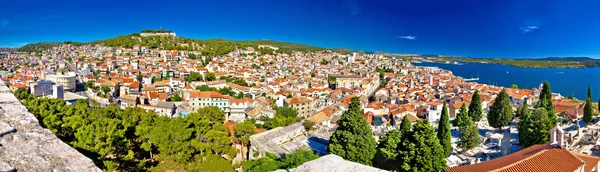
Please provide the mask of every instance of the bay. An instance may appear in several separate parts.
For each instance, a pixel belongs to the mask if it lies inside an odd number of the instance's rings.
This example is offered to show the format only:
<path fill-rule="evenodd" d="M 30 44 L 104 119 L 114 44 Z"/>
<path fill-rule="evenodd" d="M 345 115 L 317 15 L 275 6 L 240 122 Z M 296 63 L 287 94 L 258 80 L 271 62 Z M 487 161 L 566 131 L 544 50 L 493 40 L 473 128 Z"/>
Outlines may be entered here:
<path fill-rule="evenodd" d="M 587 93 L 587 87 L 589 83 L 592 90 L 592 98 L 595 103 L 600 97 L 600 67 L 591 68 L 575 69 L 543 68 L 521 68 L 500 64 L 468 63 L 462 63 L 462 65 L 437 63 L 432 63 L 424 62 L 422 63 L 412 63 L 416 66 L 431 66 L 452 71 L 455 76 L 459 76 L 465 78 L 474 78 L 479 77 L 478 83 L 509 87 L 513 84 L 517 84 L 521 88 L 538 88 L 541 83 L 547 80 L 550 84 L 552 92 L 559 93 L 563 96 L 573 95 L 580 100 L 585 100 Z"/>

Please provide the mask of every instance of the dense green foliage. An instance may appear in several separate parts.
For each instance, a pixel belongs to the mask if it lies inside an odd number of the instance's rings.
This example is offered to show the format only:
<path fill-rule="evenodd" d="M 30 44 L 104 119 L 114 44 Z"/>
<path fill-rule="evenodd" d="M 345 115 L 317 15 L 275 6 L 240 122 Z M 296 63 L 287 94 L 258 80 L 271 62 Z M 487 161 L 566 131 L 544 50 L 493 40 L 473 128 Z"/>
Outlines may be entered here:
<path fill-rule="evenodd" d="M 141 46 L 147 46 L 150 48 L 159 48 L 169 50 L 179 50 L 198 51 L 202 53 L 202 56 L 211 57 L 226 55 L 227 53 L 231 52 L 237 48 L 253 47 L 258 52 L 265 54 L 282 53 L 291 54 L 296 51 L 307 52 L 313 52 L 327 50 L 327 49 L 301 44 L 274 41 L 270 40 L 237 41 L 221 39 L 217 39 L 201 40 L 186 38 L 171 36 L 151 36 L 143 37 L 138 34 L 129 34 L 131 35 L 120 36 L 113 38 L 90 42 L 93 44 L 102 44 L 106 46 L 130 48 L 137 44 Z M 259 45 L 271 45 L 277 47 L 277 50 L 273 50 L 269 48 L 259 48 Z"/>
<path fill-rule="evenodd" d="M 199 81 L 203 80 L 203 79 L 202 75 L 198 72 L 191 72 L 186 78 L 185 76 L 185 81 L 188 82 Z"/>
<path fill-rule="evenodd" d="M 18 51 L 25 52 L 40 52 L 60 45 L 63 43 L 57 42 L 39 42 L 41 43 L 27 44 L 19 48 Z"/>
<path fill-rule="evenodd" d="M 258 159 L 246 161 L 243 164 L 243 168 L 244 172 L 259 172 L 274 171 L 280 169 L 288 169 L 295 168 L 306 162 L 319 158 L 320 157 L 311 150 L 305 149 L 300 149 L 289 155 L 287 155 L 282 158 L 277 158 L 273 156 L 269 156 Z"/>
<path fill-rule="evenodd" d="M 586 59 L 568 58 L 552 58 L 530 59 L 517 59 L 495 58 L 492 59 L 488 58 L 476 58 L 454 57 L 446 57 L 442 58 L 436 58 L 435 61 L 442 62 L 449 61 L 466 62 L 481 63 L 504 64 L 513 66 L 517 67 L 530 68 L 575 68 L 596 67 L 600 66 L 600 61 L 590 58 Z"/>
<path fill-rule="evenodd" d="M 495 128 L 499 128 L 500 129 L 501 127 L 509 125 L 509 124 L 512 120 L 514 116 L 511 104 L 510 105 L 509 95 L 507 94 L 505 89 L 503 89 L 495 99 L 494 103 L 490 108 L 490 110 L 488 114 L 488 124 L 493 127 Z"/>
<path fill-rule="evenodd" d="M 591 91 L 590 85 L 588 85 L 588 92 L 585 105 L 584 106 L 584 110 L 583 119 L 587 126 L 592 120 L 594 113 L 592 102 Z"/>
<path fill-rule="evenodd" d="M 278 127 L 284 127 L 292 124 L 295 122 L 297 122 L 296 118 L 298 113 L 294 108 L 288 107 L 279 107 L 275 109 L 276 111 L 274 118 L 267 118 L 263 119 L 264 123 L 264 128 L 269 129 L 275 128 Z"/>
<path fill-rule="evenodd" d="M 404 136 L 398 146 L 398 154 L 397 159 L 398 163 L 398 171 L 410 171 L 414 172 L 431 171 L 439 171 L 443 169 L 447 166 L 445 158 L 444 151 L 437 138 L 434 130 L 428 122 L 424 120 L 420 120 L 413 126 L 411 131 L 402 132 Z"/>
<path fill-rule="evenodd" d="M 377 144 L 375 140 L 372 136 L 372 132 L 369 125 L 362 117 L 362 110 L 359 98 L 357 97 L 353 97 L 349 106 L 349 110 L 345 112 L 337 122 L 338 127 L 331 137 L 328 149 L 329 153 L 335 154 L 347 160 L 367 165 L 371 165 L 376 152 L 376 148 Z"/>
<path fill-rule="evenodd" d="M 468 110 L 466 108 L 465 104 L 463 104 L 459 111 L 459 115 L 458 113 L 452 123 L 453 126 L 456 127 L 464 127 L 466 120 L 470 118 L 468 114 Z"/>
<path fill-rule="evenodd" d="M 463 124 L 459 127 L 461 132 L 460 135 L 460 140 L 458 143 L 458 147 L 463 149 L 463 151 L 466 151 L 475 147 L 480 144 L 480 137 L 478 131 L 478 127 L 472 122 L 471 118 L 467 118 L 461 123 Z"/>
<path fill-rule="evenodd" d="M 468 110 L 468 114 L 474 123 L 475 121 L 475 123 L 480 121 L 483 115 L 483 113 L 481 99 L 479 92 L 480 91 L 475 91 L 475 92 L 472 97 Z"/>
<path fill-rule="evenodd" d="M 229 134 L 229 130 L 223 125 L 225 118 L 222 111 L 215 107 L 207 107 L 183 117 L 170 118 L 156 115 L 152 112 L 147 112 L 140 108 L 127 108 L 123 110 L 114 104 L 103 108 L 96 106 L 88 107 L 88 101 L 82 99 L 78 101 L 76 105 L 66 105 L 63 100 L 55 99 L 37 98 L 21 90 L 14 93 L 32 114 L 36 115 L 42 125 L 57 135 L 60 139 L 69 144 L 93 160 L 96 165 L 108 171 L 165 171 L 169 170 L 180 171 L 233 171 L 231 160 L 235 154 Z"/>
<path fill-rule="evenodd" d="M 543 84 L 541 92 L 539 98 L 538 103 L 533 107 L 537 109 L 541 107 L 546 109 L 547 114 L 549 119 L 548 124 L 549 125 L 553 127 L 557 124 L 558 120 L 556 114 L 555 107 L 552 101 L 552 94 L 549 83 L 546 80 Z"/>
<path fill-rule="evenodd" d="M 438 126 L 437 137 L 439 140 L 441 145 L 444 152 L 444 157 L 448 157 L 450 154 L 452 150 L 451 141 L 451 127 L 450 127 L 448 111 L 446 103 L 444 102 L 440 119 Z"/>
<path fill-rule="evenodd" d="M 550 119 L 548 118 L 546 109 L 540 107 L 535 110 L 533 114 L 527 110 L 522 112 L 523 113 L 521 119 L 518 124 L 518 131 L 519 141 L 520 145 L 526 148 L 533 145 L 538 144 L 548 143 L 549 138 L 550 136 L 549 132 L 552 127 L 549 122 Z"/>
<path fill-rule="evenodd" d="M 516 117 L 520 117 L 522 118 L 525 114 L 529 113 L 529 108 L 527 104 L 525 103 L 523 104 L 517 108 L 517 112 L 516 110 L 515 115 Z"/>

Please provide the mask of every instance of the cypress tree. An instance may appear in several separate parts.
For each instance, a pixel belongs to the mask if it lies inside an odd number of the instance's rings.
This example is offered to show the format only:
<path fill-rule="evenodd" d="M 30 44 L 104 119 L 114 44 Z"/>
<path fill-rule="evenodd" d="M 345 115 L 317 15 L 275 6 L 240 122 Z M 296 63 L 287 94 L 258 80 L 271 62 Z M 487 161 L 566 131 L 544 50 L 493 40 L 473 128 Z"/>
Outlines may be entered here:
<path fill-rule="evenodd" d="M 488 114 L 488 124 L 493 127 L 501 129 L 501 127 L 506 126 L 511 122 L 514 116 L 512 108 L 510 102 L 508 94 L 507 94 L 505 89 L 503 89 L 495 99 L 495 100 L 494 104 L 490 107 L 490 111 Z"/>
<path fill-rule="evenodd" d="M 462 126 L 460 126 L 461 133 L 460 136 L 460 140 L 458 144 L 458 147 L 462 148 L 464 152 L 475 147 L 480 144 L 480 139 L 477 126 L 475 125 L 474 124 L 470 118 L 466 118 L 463 122 Z"/>
<path fill-rule="evenodd" d="M 588 94 L 586 100 L 586 102 L 584 106 L 584 112 L 583 119 L 587 126 L 592 120 L 594 111 L 593 110 L 592 104 L 591 89 L 589 84 L 588 87 Z"/>
<path fill-rule="evenodd" d="M 376 153 L 376 148 L 377 144 L 375 140 L 372 136 L 372 132 L 369 125 L 362 117 L 362 111 L 358 97 L 353 97 L 348 111 L 343 114 L 337 123 L 338 127 L 336 131 L 332 134 L 328 150 L 330 153 L 335 154 L 347 160 L 367 165 L 372 165 L 372 160 Z"/>
<path fill-rule="evenodd" d="M 472 97 L 471 103 L 470 103 L 468 111 L 469 116 L 472 120 L 472 121 L 476 123 L 477 122 L 482 118 L 483 111 L 482 109 L 481 98 L 478 91 L 475 91 L 475 92 Z"/>
<path fill-rule="evenodd" d="M 460 127 L 465 124 L 464 123 L 467 118 L 469 118 L 467 109 L 466 108 L 465 104 L 464 103 L 461 107 L 461 108 L 458 115 L 456 116 L 454 121 L 453 122 L 453 126 L 456 127 Z"/>
<path fill-rule="evenodd" d="M 448 111 L 446 105 L 444 101 L 442 112 L 438 126 L 437 137 L 444 152 L 444 157 L 448 157 L 450 154 L 452 149 L 451 144 L 451 129 L 449 121 Z"/>
<path fill-rule="evenodd" d="M 538 103 L 533 107 L 537 109 L 537 108 L 541 107 L 545 108 L 548 114 L 547 114 L 549 118 L 549 124 L 553 127 L 555 126 L 558 121 L 556 114 L 555 107 L 552 101 L 552 94 L 549 83 L 546 80 L 543 84 L 543 86 L 540 94 Z"/>

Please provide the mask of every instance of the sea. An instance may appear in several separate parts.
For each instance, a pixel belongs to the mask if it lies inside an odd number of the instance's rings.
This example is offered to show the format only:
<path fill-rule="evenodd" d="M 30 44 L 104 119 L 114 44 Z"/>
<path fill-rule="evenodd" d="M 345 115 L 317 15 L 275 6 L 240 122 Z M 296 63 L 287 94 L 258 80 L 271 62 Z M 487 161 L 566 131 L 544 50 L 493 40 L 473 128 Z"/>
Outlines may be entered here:
<path fill-rule="evenodd" d="M 600 97 L 600 67 L 578 69 L 546 68 L 521 68 L 508 65 L 498 64 L 476 63 L 470 63 L 448 64 L 423 62 L 421 63 L 413 63 L 414 66 L 422 66 L 439 67 L 439 68 L 452 71 L 455 76 L 459 76 L 465 78 L 475 78 L 479 77 L 479 80 L 474 82 L 505 87 L 509 87 L 513 84 L 517 84 L 519 88 L 539 88 L 540 84 L 547 80 L 550 84 L 551 92 L 562 94 L 561 95 L 566 97 L 571 95 L 580 100 L 585 100 L 587 93 L 588 83 L 591 87 L 592 93 L 592 99 L 595 103 Z"/>

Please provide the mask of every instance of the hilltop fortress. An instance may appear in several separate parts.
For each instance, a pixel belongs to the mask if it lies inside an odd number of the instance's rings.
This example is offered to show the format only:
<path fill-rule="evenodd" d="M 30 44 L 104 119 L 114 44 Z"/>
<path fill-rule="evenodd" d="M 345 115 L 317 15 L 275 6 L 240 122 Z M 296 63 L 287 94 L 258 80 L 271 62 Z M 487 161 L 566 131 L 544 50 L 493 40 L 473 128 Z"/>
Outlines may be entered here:
<path fill-rule="evenodd" d="M 161 29 L 157 30 L 142 30 L 140 35 L 145 37 L 152 36 L 176 36 L 176 33 L 171 31 L 172 30 L 164 30 Z"/>

